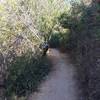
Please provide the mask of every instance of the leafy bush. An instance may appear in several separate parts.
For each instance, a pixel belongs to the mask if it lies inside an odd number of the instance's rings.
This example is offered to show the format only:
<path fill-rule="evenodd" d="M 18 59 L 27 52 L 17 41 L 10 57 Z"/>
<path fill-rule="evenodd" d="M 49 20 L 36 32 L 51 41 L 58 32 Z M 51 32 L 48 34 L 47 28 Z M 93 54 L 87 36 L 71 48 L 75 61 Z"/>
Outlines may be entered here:
<path fill-rule="evenodd" d="M 68 28 L 64 28 L 60 26 L 57 26 L 53 31 L 53 32 L 49 41 L 50 46 L 56 48 L 63 48 L 61 47 L 65 48 L 68 46 L 66 45 L 69 40 L 70 34 L 70 30 Z M 62 44 L 63 44 L 63 45 L 62 46 Z"/>
<path fill-rule="evenodd" d="M 50 63 L 46 57 L 41 58 L 41 57 L 34 58 L 36 57 L 32 56 L 32 55 L 31 51 L 30 53 L 23 54 L 22 56 L 18 57 L 10 64 L 9 69 L 9 73 L 8 77 L 6 81 L 6 86 L 7 90 L 6 95 L 8 96 L 12 96 L 10 95 L 14 94 L 18 96 L 25 96 L 29 91 L 29 93 L 32 92 L 36 91 L 38 86 L 40 83 L 48 73 L 50 70 Z"/>
<path fill-rule="evenodd" d="M 60 36 L 57 32 L 56 34 L 52 34 L 51 37 L 51 39 L 49 41 L 50 47 L 54 47 L 52 48 L 56 47 L 55 48 L 59 47 L 60 43 L 59 38 L 60 40 Z"/>

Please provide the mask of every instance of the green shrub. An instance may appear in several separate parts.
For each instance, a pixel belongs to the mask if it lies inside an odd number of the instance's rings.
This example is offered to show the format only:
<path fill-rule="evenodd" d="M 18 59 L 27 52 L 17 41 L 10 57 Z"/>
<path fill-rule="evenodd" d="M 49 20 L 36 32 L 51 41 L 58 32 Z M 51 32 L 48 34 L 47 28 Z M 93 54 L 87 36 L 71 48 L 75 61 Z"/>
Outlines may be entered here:
<path fill-rule="evenodd" d="M 52 34 L 50 40 L 49 41 L 50 47 L 56 48 L 59 47 L 60 43 L 60 34 L 56 33 L 54 34 Z"/>
<path fill-rule="evenodd" d="M 66 28 L 67 29 L 60 27 L 59 26 L 59 31 L 56 32 L 58 33 L 53 33 L 51 36 L 50 40 L 49 41 L 50 46 L 55 48 L 59 48 L 63 46 L 63 48 L 66 48 L 68 46 L 66 45 L 69 40 L 70 32 L 70 30 Z"/>
<path fill-rule="evenodd" d="M 32 53 L 27 53 L 23 55 L 19 57 L 18 57 L 10 64 L 9 69 L 9 74 L 7 79 L 6 82 L 7 91 L 6 94 L 8 97 L 12 95 L 13 94 L 17 95 L 18 96 L 24 96 L 28 93 L 36 91 L 38 86 L 40 83 L 48 73 L 50 70 L 50 65 L 51 67 L 50 63 L 46 57 L 38 57 L 36 58 L 32 56 Z"/>

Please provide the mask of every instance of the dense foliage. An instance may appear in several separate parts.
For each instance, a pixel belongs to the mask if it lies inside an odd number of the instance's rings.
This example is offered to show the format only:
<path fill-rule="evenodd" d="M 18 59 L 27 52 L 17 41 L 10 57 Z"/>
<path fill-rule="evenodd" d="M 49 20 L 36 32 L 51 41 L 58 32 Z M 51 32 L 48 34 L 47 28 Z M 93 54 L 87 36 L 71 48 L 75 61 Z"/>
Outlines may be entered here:
<path fill-rule="evenodd" d="M 61 0 L 53 0 L 55 1 L 49 0 L 0 0 L 0 86 L 3 86 L 2 90 L 0 87 L 0 99 L 5 100 L 5 94 L 11 100 L 15 100 L 13 99 L 17 96 L 24 96 L 29 93 L 36 90 L 39 84 L 48 73 L 50 70 L 51 65 L 50 65 L 49 61 L 45 58 L 41 57 L 41 53 L 39 48 L 39 44 L 45 40 L 48 41 L 52 33 L 54 27 L 57 23 L 57 17 L 61 15 L 64 12 L 66 12 L 70 9 L 66 5 L 65 1 Z M 10 98 L 14 95 L 15 96 L 14 98 Z"/>
<path fill-rule="evenodd" d="M 100 55 L 100 36 L 99 38 L 100 32 L 100 12 L 100 5 L 99 1 L 93 1 L 89 7 L 88 7 L 82 4 L 80 5 L 82 6 L 75 6 L 75 3 L 72 8 L 73 8 L 72 12 L 73 12 L 69 17 L 69 15 L 65 13 L 61 15 L 60 19 L 60 23 L 62 27 L 67 28 L 69 28 L 71 31 L 70 36 L 67 47 L 73 52 L 71 52 L 75 63 L 76 63 L 78 72 L 79 73 L 78 80 L 79 80 L 81 84 L 81 88 L 83 91 L 82 95 L 83 94 L 84 94 L 83 97 L 85 100 L 98 100 L 100 97 L 99 92 L 100 94 L 100 87 L 99 89 L 100 83 L 100 79 L 99 75 L 100 71 L 100 63 L 99 59 Z M 77 13 L 75 7 L 80 8 L 78 12 Z M 67 43 L 65 44 L 67 45 Z"/>
<path fill-rule="evenodd" d="M 36 57 L 38 58 L 33 57 L 31 52 L 28 52 L 28 54 L 25 54 L 19 57 L 16 57 L 14 61 L 9 65 L 9 72 L 8 77 L 6 81 L 6 83 L 7 93 L 6 91 L 7 96 L 11 96 L 13 94 L 20 96 L 24 96 L 29 94 L 27 93 L 30 93 L 36 91 L 38 86 L 41 82 L 41 80 L 43 80 L 50 70 L 51 69 L 51 65 L 49 61 L 48 61 L 46 57 L 45 57 L 41 59 L 41 57 Z"/>
<path fill-rule="evenodd" d="M 9 98 L 9 96 L 15 94 L 13 95 L 21 96 L 26 95 L 29 91 L 29 93 L 36 90 L 38 85 L 44 77 L 45 76 L 47 75 L 50 70 L 50 64 L 46 58 L 41 58 L 41 56 L 40 49 L 36 50 L 35 51 L 36 46 L 33 46 L 42 43 L 40 42 L 48 41 L 51 47 L 55 47 L 60 48 L 60 49 L 65 51 L 70 50 L 72 54 L 72 58 L 74 58 L 74 61 L 77 62 L 77 66 L 78 72 L 80 77 L 78 78 L 80 81 L 82 85 L 84 92 L 87 97 L 84 99 L 86 100 L 90 98 L 90 100 L 98 100 L 99 96 L 99 92 L 98 88 L 100 82 L 93 80 L 99 80 L 99 70 L 98 72 L 100 62 L 99 60 L 100 54 L 98 53 L 99 49 L 100 37 L 100 5 L 99 0 L 94 0 L 93 2 L 89 3 L 87 2 L 85 6 L 85 4 L 86 0 L 85 1 L 79 0 L 69 0 L 69 2 L 66 1 L 68 0 L 1 0 L 0 3 L 0 69 L 0 77 L 0 84 L 6 82 L 6 94 Z M 95 83 L 96 82 L 99 84 L 95 85 Z M 89 88 L 92 87 L 92 89 Z M 94 91 L 97 90 L 97 92 Z"/>

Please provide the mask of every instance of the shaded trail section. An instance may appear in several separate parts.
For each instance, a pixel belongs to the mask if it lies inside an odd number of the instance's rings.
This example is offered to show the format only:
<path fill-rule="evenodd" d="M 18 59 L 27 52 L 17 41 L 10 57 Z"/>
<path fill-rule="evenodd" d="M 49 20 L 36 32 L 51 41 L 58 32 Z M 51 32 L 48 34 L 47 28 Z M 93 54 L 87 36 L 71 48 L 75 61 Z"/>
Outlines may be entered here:
<path fill-rule="evenodd" d="M 59 51 L 55 49 L 51 49 L 48 54 L 49 59 L 52 61 L 53 65 L 53 71 L 50 73 L 45 82 L 42 83 L 39 88 L 39 92 L 37 92 L 33 94 L 30 95 L 28 100 L 79 100 L 78 86 L 75 78 L 76 76 L 76 71 L 74 66 L 72 65 L 74 64 L 71 64 L 67 55 L 65 54 L 60 53 Z"/>

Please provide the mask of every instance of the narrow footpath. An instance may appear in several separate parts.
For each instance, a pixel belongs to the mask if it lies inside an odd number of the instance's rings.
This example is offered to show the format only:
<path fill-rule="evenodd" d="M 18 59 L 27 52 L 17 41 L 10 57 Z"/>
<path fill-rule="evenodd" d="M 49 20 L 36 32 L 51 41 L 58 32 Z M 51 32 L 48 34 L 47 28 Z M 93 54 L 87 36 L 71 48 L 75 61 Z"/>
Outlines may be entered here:
<path fill-rule="evenodd" d="M 51 49 L 48 54 L 48 56 L 52 62 L 53 64 L 53 71 L 50 73 L 45 82 L 42 83 L 39 88 L 39 92 L 37 92 L 33 94 L 30 95 L 28 100 L 81 100 L 77 97 L 79 97 L 78 85 L 77 84 L 75 76 L 76 78 L 76 72 L 75 67 L 71 64 L 67 55 L 59 52 L 59 51 L 55 49 Z"/>

